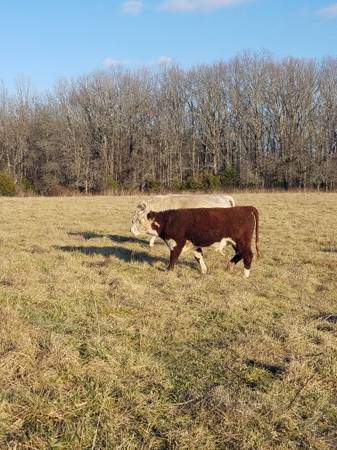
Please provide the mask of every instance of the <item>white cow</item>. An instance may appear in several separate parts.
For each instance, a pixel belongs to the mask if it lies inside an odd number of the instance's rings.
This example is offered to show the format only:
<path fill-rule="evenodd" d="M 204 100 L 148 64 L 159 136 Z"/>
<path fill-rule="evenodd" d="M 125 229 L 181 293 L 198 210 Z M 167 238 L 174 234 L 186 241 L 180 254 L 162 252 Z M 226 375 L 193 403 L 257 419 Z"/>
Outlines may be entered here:
<path fill-rule="evenodd" d="M 160 211 L 187 208 L 208 208 L 213 207 L 226 208 L 235 206 L 234 200 L 230 195 L 216 194 L 169 194 L 167 195 L 160 195 L 150 198 L 148 202 L 143 201 L 138 204 L 132 220 L 131 231 L 135 236 L 142 234 L 151 234 L 148 230 L 146 217 L 149 211 Z M 149 243 L 152 248 L 156 238 L 156 236 L 152 236 Z"/>

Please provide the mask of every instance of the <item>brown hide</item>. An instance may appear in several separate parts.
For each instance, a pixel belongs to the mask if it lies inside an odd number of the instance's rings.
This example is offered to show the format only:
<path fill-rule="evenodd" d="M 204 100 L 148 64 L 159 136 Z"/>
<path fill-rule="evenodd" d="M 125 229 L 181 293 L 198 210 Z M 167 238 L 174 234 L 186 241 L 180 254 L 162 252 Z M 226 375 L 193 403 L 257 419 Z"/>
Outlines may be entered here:
<path fill-rule="evenodd" d="M 231 261 L 234 265 L 243 258 L 245 268 L 250 269 L 251 262 L 253 255 L 251 248 L 252 240 L 255 227 L 256 227 L 256 249 L 258 255 L 258 212 L 256 208 L 251 206 L 240 206 L 242 207 L 222 208 L 208 208 L 186 209 L 170 210 L 159 212 L 150 212 L 147 217 L 152 223 L 152 227 L 163 240 L 167 241 L 172 238 L 177 244 L 171 252 L 169 269 L 173 269 L 174 265 L 187 241 L 190 241 L 195 248 L 207 247 L 218 242 L 225 238 L 229 238 L 235 243 L 233 247 L 236 253 Z"/>

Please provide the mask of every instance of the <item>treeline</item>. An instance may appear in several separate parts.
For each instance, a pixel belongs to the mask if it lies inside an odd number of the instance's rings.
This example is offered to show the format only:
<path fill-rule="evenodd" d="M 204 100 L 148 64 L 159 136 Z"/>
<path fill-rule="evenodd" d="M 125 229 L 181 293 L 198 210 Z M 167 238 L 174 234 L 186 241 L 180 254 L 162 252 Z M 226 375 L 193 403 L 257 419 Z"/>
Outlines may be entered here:
<path fill-rule="evenodd" d="M 15 181 L 18 188 L 43 194 L 55 194 L 74 191 L 93 193 L 107 190 L 214 189 L 224 187 L 336 189 L 337 181 L 337 59 L 329 58 L 320 61 L 291 58 L 276 60 L 270 56 L 245 54 L 228 61 L 184 70 L 177 66 L 170 66 L 157 70 L 143 70 L 131 72 L 120 68 L 59 82 L 51 94 L 33 95 L 28 83 L 18 83 L 16 92 L 9 94 L 5 87 L 0 88 L 0 170 Z"/>

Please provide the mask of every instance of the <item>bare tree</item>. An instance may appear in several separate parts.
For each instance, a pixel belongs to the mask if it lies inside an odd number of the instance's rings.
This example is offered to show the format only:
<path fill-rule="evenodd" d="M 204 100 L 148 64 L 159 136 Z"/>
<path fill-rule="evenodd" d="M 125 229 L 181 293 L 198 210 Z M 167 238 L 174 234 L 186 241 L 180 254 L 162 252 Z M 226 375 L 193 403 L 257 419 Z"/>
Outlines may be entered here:
<path fill-rule="evenodd" d="M 39 193 L 56 193 L 62 188 L 88 192 L 101 192 L 111 185 L 121 186 L 125 189 L 144 189 L 150 186 L 161 186 L 165 188 L 179 188 L 190 178 L 197 180 L 210 176 L 226 179 L 226 173 L 234 173 L 240 186 L 333 189 L 337 186 L 337 61 L 334 57 L 318 61 L 290 58 L 276 60 L 269 54 L 258 55 L 246 53 L 229 60 L 184 70 L 175 65 L 153 70 L 145 69 L 133 72 L 118 68 L 81 77 L 72 81 L 60 80 L 53 91 L 46 95 L 34 96 L 29 81 L 22 79 L 18 81 L 16 92 L 10 95 L 3 84 L 0 88 L 0 169 L 10 173 L 16 181 L 28 180 Z"/>

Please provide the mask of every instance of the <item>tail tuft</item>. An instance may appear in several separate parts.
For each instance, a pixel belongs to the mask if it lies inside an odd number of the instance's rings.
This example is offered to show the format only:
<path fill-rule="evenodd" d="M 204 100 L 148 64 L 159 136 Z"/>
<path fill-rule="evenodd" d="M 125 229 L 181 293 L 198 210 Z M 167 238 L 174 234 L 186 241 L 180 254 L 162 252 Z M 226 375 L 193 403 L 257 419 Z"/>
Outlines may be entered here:
<path fill-rule="evenodd" d="M 258 245 L 256 245 L 256 255 L 258 259 L 261 258 L 261 253 Z"/>
<path fill-rule="evenodd" d="M 259 215 L 258 210 L 254 207 L 252 207 L 252 212 L 255 218 L 255 234 L 256 240 L 255 244 L 256 246 L 256 250 L 257 258 L 260 258 L 261 256 L 260 250 L 259 247 Z"/>

